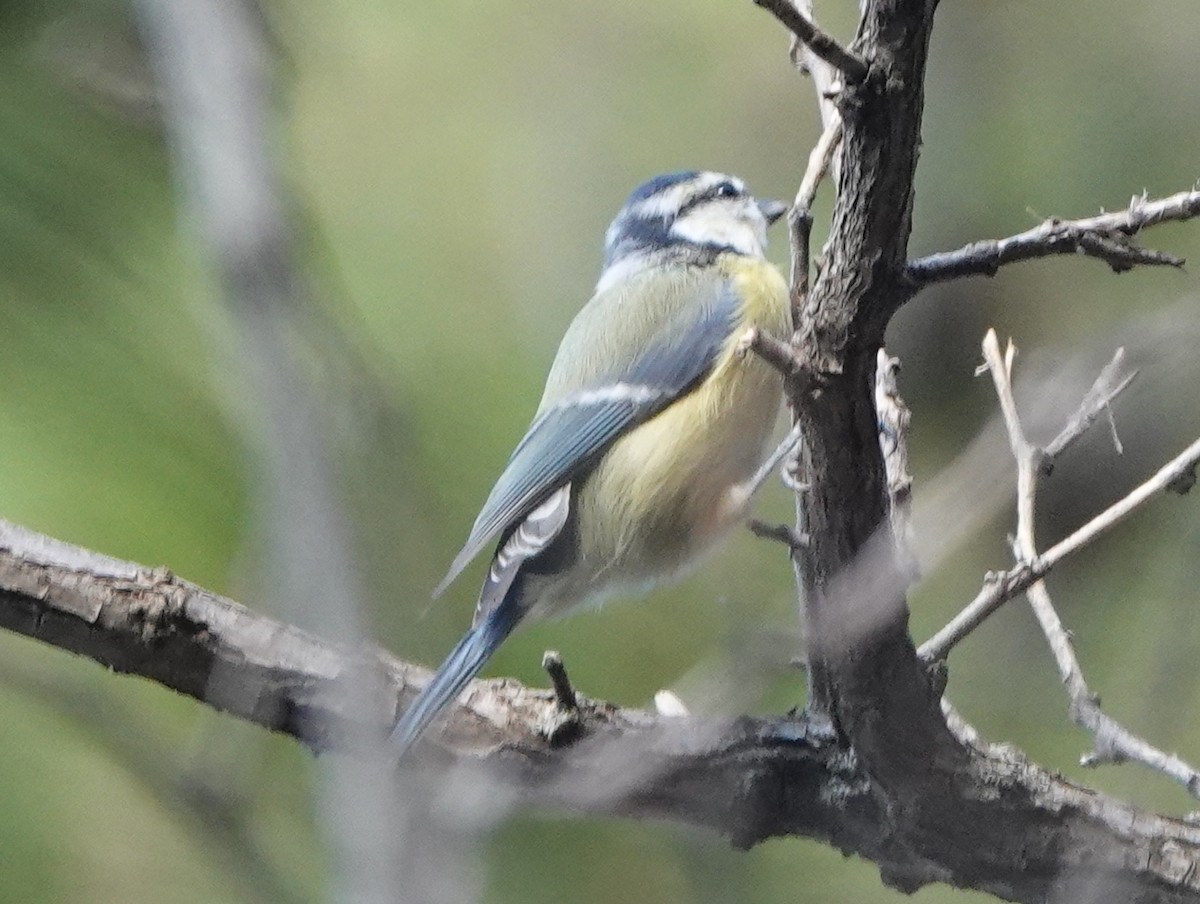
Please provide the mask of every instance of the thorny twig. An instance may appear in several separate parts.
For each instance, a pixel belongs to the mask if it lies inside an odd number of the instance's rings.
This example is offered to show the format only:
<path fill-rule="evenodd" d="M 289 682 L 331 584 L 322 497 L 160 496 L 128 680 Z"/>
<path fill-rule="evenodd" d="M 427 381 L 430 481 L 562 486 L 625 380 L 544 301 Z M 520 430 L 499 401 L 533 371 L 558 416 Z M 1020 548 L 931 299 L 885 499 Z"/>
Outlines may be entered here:
<path fill-rule="evenodd" d="M 1049 219 L 1033 229 L 1004 239 L 979 241 L 953 251 L 937 253 L 910 262 L 905 271 L 914 287 L 975 275 L 992 276 L 1005 264 L 1062 254 L 1080 254 L 1105 261 L 1117 273 L 1142 265 L 1161 265 L 1181 267 L 1185 261 L 1173 256 L 1140 248 L 1131 239 L 1143 229 L 1168 221 L 1182 221 L 1200 215 L 1200 189 L 1195 189 L 1150 202 L 1145 195 L 1135 196 L 1126 210 L 1078 220 Z"/>
<path fill-rule="evenodd" d="M 1200 440 L 1196 440 L 1149 479 L 1111 506 L 1032 561 L 1020 563 L 1009 571 L 987 575 L 979 593 L 955 618 L 919 648 L 918 653 L 929 662 L 945 659 L 951 649 L 971 633 L 1004 603 L 1018 595 L 1057 566 L 1062 560 L 1086 546 L 1113 527 L 1159 492 L 1176 489 L 1195 469 L 1200 460 Z"/>
<path fill-rule="evenodd" d="M 1069 633 L 1062 624 L 1041 578 L 1032 581 L 1025 593 L 1048 641 L 1070 700 L 1069 712 L 1073 721 L 1093 735 L 1093 752 L 1083 757 L 1081 763 L 1089 766 L 1134 760 L 1181 782 L 1194 796 L 1200 797 L 1200 774 L 1178 757 L 1161 751 L 1134 735 L 1102 711 L 1098 699 L 1088 686 L 1078 662 Z M 1038 561 L 1034 532 L 1034 511 L 1042 451 L 1028 442 L 1023 431 L 1012 390 L 1011 373 L 1016 350 L 1010 342 L 1002 355 L 995 330 L 989 330 L 983 344 L 985 369 L 991 374 L 1008 432 L 1012 451 L 1018 466 L 1018 515 L 1014 551 L 1020 563 L 1031 564 Z"/>

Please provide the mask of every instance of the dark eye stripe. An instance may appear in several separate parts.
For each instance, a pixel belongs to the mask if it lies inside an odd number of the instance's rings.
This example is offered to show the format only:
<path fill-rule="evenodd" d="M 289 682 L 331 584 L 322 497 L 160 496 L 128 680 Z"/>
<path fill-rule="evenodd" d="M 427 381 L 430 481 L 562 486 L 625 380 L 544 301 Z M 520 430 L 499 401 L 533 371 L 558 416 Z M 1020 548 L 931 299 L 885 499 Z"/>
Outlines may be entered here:
<path fill-rule="evenodd" d="M 724 181 L 712 187 L 683 204 L 676 215 L 681 217 L 691 210 L 700 205 L 719 198 L 733 198 L 742 196 L 742 192 L 731 182 Z"/>

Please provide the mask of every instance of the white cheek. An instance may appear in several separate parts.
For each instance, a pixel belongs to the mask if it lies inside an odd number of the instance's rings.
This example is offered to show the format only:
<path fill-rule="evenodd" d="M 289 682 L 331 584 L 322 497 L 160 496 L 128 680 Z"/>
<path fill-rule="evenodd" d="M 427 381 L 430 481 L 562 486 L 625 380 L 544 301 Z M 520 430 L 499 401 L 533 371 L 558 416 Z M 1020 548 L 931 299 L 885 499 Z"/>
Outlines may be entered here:
<path fill-rule="evenodd" d="M 684 240 L 701 244 L 710 244 L 728 246 L 743 254 L 763 257 L 765 245 L 765 228 L 725 216 L 698 212 L 675 222 L 671 229 L 673 235 Z"/>

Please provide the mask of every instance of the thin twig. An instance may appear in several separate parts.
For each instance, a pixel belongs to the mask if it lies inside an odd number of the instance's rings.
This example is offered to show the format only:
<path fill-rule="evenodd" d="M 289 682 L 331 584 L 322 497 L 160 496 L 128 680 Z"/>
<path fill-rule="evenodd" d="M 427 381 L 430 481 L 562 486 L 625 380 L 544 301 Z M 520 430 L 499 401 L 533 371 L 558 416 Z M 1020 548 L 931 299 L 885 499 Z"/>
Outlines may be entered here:
<path fill-rule="evenodd" d="M 1161 468 L 1148 480 L 1076 531 L 1046 551 L 1039 559 L 1051 568 L 1066 556 L 1085 546 L 1101 534 L 1115 526 L 1155 494 L 1176 488 L 1182 479 L 1193 472 L 1200 461 L 1200 439 L 1197 439 L 1181 453 Z"/>
<path fill-rule="evenodd" d="M 793 31 L 789 55 L 797 69 L 810 75 L 816 94 L 823 131 L 809 158 L 789 220 L 791 247 L 791 289 L 790 296 L 793 326 L 799 335 L 813 275 L 811 247 L 812 206 L 816 191 L 825 174 L 830 174 L 835 188 L 840 181 L 842 136 L 844 130 L 839 101 L 847 79 L 843 72 L 815 51 L 814 47 Z M 797 454 L 782 472 L 783 481 L 795 494 L 795 527 L 792 533 L 795 538 L 808 541 L 807 482 L 801 457 Z M 791 544 L 791 555 L 796 581 L 801 619 L 807 626 L 808 599 L 811 589 L 806 575 L 810 570 L 804 561 L 805 549 Z M 810 704 L 813 710 L 825 711 L 829 708 L 823 700 L 822 679 L 810 680 Z M 792 3 L 806 21 L 816 28 L 812 0 L 786 0 Z M 799 424 L 799 384 L 792 382 L 792 414 Z"/>
<path fill-rule="evenodd" d="M 1162 752 L 1134 735 L 1102 711 L 1098 699 L 1086 683 L 1068 631 L 1063 627 L 1043 580 L 1037 579 L 1028 587 L 1026 594 L 1050 646 L 1070 701 L 1069 712 L 1073 721 L 1093 735 L 1094 751 L 1081 759 L 1084 765 L 1137 761 L 1180 782 L 1195 796 L 1200 797 L 1200 774 L 1176 756 Z M 983 344 L 986 367 L 991 374 L 1004 417 L 1012 450 L 1018 466 L 1018 516 L 1014 550 L 1020 562 L 1033 563 L 1038 559 L 1034 532 L 1034 506 L 1042 451 L 1027 441 L 1020 421 L 1012 391 L 1011 372 L 1016 350 L 1010 342 L 1002 357 L 995 330 L 989 330 Z"/>
<path fill-rule="evenodd" d="M 787 343 L 752 326 L 746 330 L 738 344 L 737 353 L 743 355 L 749 352 L 753 352 L 774 368 L 786 379 L 793 379 L 801 373 L 802 365 L 794 349 Z"/>
<path fill-rule="evenodd" d="M 840 119 L 826 127 L 814 148 L 810 153 L 808 163 L 794 202 L 794 207 L 811 210 L 819 186 L 828 172 L 835 153 L 841 141 L 843 129 Z"/>
<path fill-rule="evenodd" d="M 791 552 L 795 552 L 805 549 L 810 542 L 809 538 L 788 525 L 780 523 L 770 523 L 757 519 L 748 519 L 747 528 L 757 537 L 781 543 L 787 546 Z"/>
<path fill-rule="evenodd" d="M 849 84 L 863 81 L 868 73 L 868 66 L 863 60 L 841 46 L 837 41 L 821 30 L 789 0 L 754 0 L 755 4 L 771 13 L 817 56 L 841 72 Z"/>
<path fill-rule="evenodd" d="M 788 434 L 780 443 L 758 470 L 749 482 L 747 496 L 753 495 L 766 481 L 776 469 L 794 457 L 800 445 L 802 438 L 802 430 L 799 424 L 794 424 Z"/>
<path fill-rule="evenodd" d="M 746 498 L 752 497 L 780 466 L 785 466 L 781 475 L 787 483 L 786 475 L 794 468 L 803 433 L 800 423 L 795 423 L 789 432 L 749 481 L 744 491 Z M 775 540 L 788 546 L 792 553 L 807 547 L 808 538 L 796 530 L 785 525 L 770 525 L 757 519 L 750 519 L 747 523 L 748 529 L 759 538 Z"/>
<path fill-rule="evenodd" d="M 789 54 L 794 66 L 811 76 L 816 93 L 823 130 L 827 130 L 842 121 L 838 101 L 845 84 L 840 71 L 815 54 L 809 46 L 793 35 Z M 812 0 L 795 0 L 796 6 L 807 19 L 815 23 Z M 835 183 L 839 174 L 839 157 L 834 156 L 831 167 Z"/>
<path fill-rule="evenodd" d="M 1079 407 L 1056 437 L 1043 448 L 1042 472 L 1047 474 L 1055 459 L 1087 431 L 1102 413 L 1109 410 L 1110 403 L 1129 386 L 1138 375 L 1136 370 L 1124 375 L 1120 374 L 1125 362 L 1125 348 L 1118 348 L 1110 362 L 1105 366 L 1085 396 Z"/>
<path fill-rule="evenodd" d="M 571 682 L 560 653 L 552 650 L 544 651 L 542 662 L 542 667 L 547 673 L 551 681 L 557 703 L 561 709 L 568 711 L 574 711 L 578 709 L 578 701 L 576 693 Z"/>
<path fill-rule="evenodd" d="M 789 214 L 789 229 L 791 245 L 791 303 L 794 327 L 798 326 L 802 309 L 808 293 L 810 274 L 810 242 L 813 219 L 812 208 L 818 187 L 829 170 L 842 137 L 843 128 L 839 117 L 826 127 L 817 143 L 810 153 L 806 169 Z"/>
<path fill-rule="evenodd" d="M 1006 572 L 987 574 L 980 592 L 954 619 L 918 648 L 918 653 L 923 659 L 933 662 L 945 659 L 952 648 L 968 636 L 1006 602 L 1023 592 L 1035 581 L 1050 570 L 1043 557 L 1034 563 L 1023 563 Z"/>
<path fill-rule="evenodd" d="M 1132 237 L 1143 229 L 1168 221 L 1183 221 L 1200 215 L 1200 189 L 1194 189 L 1154 201 L 1148 201 L 1145 195 L 1135 196 L 1126 210 L 1078 220 L 1048 219 L 1036 228 L 1004 239 L 976 242 L 953 251 L 937 253 L 910 262 L 906 270 L 908 278 L 917 286 L 975 275 L 992 276 L 1005 264 L 1062 254 L 1081 254 L 1103 260 L 1118 273 L 1140 265 L 1181 267 L 1185 262 L 1181 258 L 1140 248 L 1132 244 Z"/>
<path fill-rule="evenodd" d="M 1036 581 L 1048 573 L 1068 556 L 1083 548 L 1112 528 L 1156 494 L 1174 488 L 1183 476 L 1190 474 L 1200 461 L 1200 439 L 1198 439 L 1145 482 L 1031 562 L 1019 564 L 1009 571 L 987 576 L 979 593 L 954 619 L 921 646 L 918 651 L 922 658 L 931 661 L 944 660 L 951 649 L 964 639 L 1006 602 L 1023 592 Z"/>

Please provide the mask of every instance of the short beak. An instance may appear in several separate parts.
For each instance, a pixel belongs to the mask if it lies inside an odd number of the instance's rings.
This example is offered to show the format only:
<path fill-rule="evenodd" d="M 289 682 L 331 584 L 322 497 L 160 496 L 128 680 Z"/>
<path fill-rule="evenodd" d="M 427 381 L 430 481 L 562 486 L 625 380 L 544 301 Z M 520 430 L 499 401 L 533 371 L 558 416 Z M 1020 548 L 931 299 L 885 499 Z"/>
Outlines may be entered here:
<path fill-rule="evenodd" d="M 788 209 L 789 205 L 781 201 L 769 200 L 757 200 L 756 203 L 762 215 L 769 225 L 775 223 Z"/>

